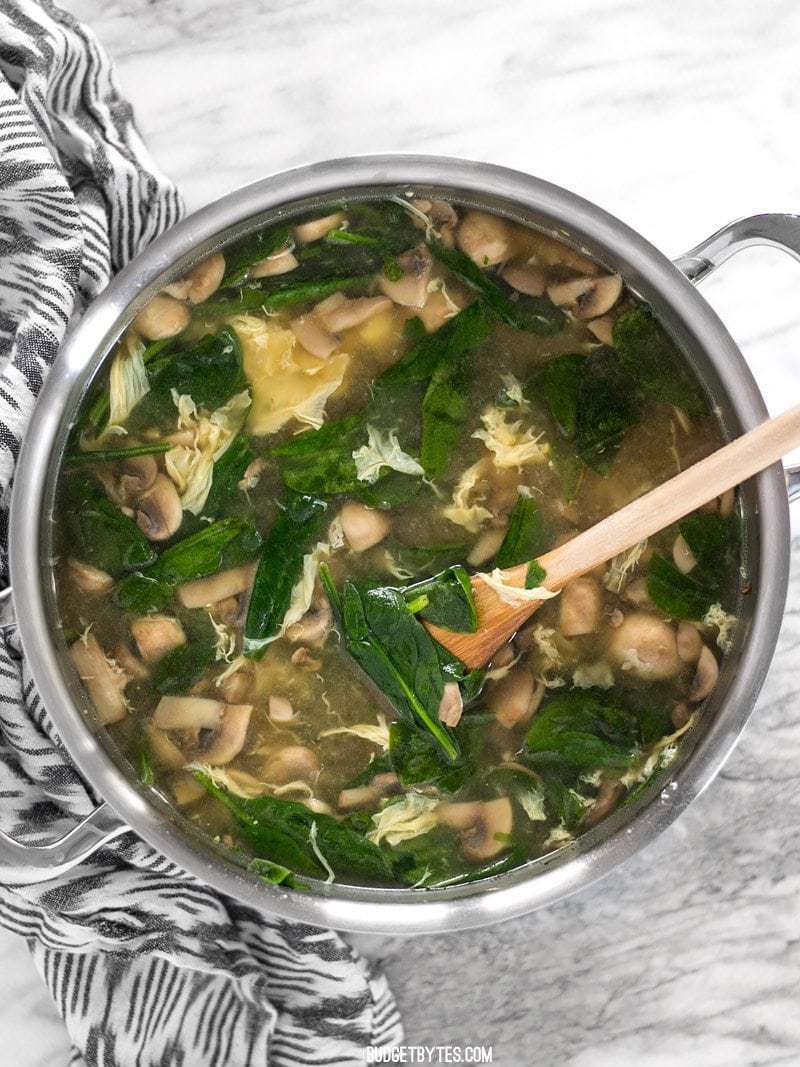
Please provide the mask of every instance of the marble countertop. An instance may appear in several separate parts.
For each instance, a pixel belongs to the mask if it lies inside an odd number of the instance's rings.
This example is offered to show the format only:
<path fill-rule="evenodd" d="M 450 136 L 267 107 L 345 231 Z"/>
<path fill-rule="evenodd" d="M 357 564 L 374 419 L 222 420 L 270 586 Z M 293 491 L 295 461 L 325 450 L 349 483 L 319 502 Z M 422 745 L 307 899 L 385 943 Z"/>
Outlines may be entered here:
<path fill-rule="evenodd" d="M 121 87 L 135 107 L 141 131 L 162 168 L 181 184 L 190 210 L 265 173 L 325 157 L 386 150 L 449 153 L 511 165 L 566 186 L 612 211 L 673 257 L 736 216 L 771 210 L 800 211 L 800 143 L 797 139 L 800 8 L 790 0 L 717 0 L 638 4 L 617 0 L 576 0 L 568 5 L 519 4 L 511 0 L 410 0 L 394 6 L 362 0 L 227 0 L 69 0 L 63 6 L 92 26 L 117 62 Z M 794 709 L 800 687 L 800 548 L 798 544 L 781 643 L 749 729 L 718 779 L 671 829 L 600 884 L 548 910 L 490 929 L 431 939 L 358 938 L 359 947 L 381 961 L 395 989 L 411 1043 L 492 1044 L 495 1064 L 536 1063 L 572 1067 L 720 1067 L 800 1062 L 800 852 L 794 828 L 800 823 L 800 726 Z M 800 266 L 775 250 L 754 250 L 738 257 L 707 282 L 704 292 L 741 345 L 773 412 L 800 398 L 796 366 L 800 358 Z M 67 1044 L 32 967 L 12 938 L 0 937 L 0 1034 L 17 1067 L 67 1062 Z M 2 995 L 13 972 L 14 996 Z"/>

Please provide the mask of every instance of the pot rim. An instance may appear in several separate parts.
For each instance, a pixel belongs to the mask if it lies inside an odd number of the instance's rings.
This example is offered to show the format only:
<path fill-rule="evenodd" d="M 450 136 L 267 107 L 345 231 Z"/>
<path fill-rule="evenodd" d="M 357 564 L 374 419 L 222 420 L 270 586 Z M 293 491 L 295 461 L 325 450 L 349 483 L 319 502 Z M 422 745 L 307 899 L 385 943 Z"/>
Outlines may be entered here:
<path fill-rule="evenodd" d="M 63 670 L 63 652 L 50 628 L 47 593 L 47 487 L 55 466 L 50 459 L 65 435 L 66 416 L 121 330 L 164 282 L 166 271 L 175 276 L 222 244 L 263 224 L 259 216 L 301 199 L 381 186 L 442 187 L 482 202 L 531 213 L 533 222 L 618 268 L 627 283 L 653 305 L 694 362 L 705 362 L 704 375 L 726 400 L 720 415 L 727 433 L 745 432 L 767 417 L 766 407 L 742 355 L 716 314 L 673 263 L 632 229 L 593 204 L 557 186 L 515 170 L 458 158 L 399 154 L 351 157 L 316 163 L 270 176 L 229 194 L 186 218 L 144 250 L 117 276 L 67 334 L 33 412 L 17 466 L 11 506 L 9 556 L 14 603 L 23 647 L 36 685 L 60 735 L 81 773 L 129 826 L 150 845 L 197 878 L 251 906 L 294 920 L 346 930 L 376 933 L 420 933 L 471 928 L 527 913 L 568 895 L 598 879 L 655 838 L 708 785 L 727 759 L 747 722 L 775 648 L 789 577 L 788 507 L 781 465 L 777 464 L 754 479 L 750 491 L 760 550 L 752 618 L 734 669 L 727 672 L 727 690 L 706 713 L 707 729 L 690 751 L 680 753 L 669 773 L 670 789 L 619 812 L 560 852 L 480 883 L 410 894 L 408 889 L 378 889 L 314 883 L 307 894 L 264 885 L 201 840 L 155 791 L 129 781 L 85 715 L 86 700 Z"/>

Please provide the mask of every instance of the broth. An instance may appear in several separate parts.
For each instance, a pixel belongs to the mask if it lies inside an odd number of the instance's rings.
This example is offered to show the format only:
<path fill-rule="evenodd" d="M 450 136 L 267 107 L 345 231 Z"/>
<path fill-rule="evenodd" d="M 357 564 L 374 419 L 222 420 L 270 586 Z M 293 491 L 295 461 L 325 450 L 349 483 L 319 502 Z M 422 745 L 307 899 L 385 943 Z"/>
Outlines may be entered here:
<path fill-rule="evenodd" d="M 716 682 L 719 659 L 733 641 L 738 595 L 739 529 L 731 493 L 548 599 L 484 671 L 469 672 L 429 637 L 424 620 L 463 630 L 476 626 L 467 575 L 477 572 L 502 583 L 498 569 L 534 559 L 720 446 L 720 428 L 698 383 L 651 311 L 594 261 L 532 228 L 446 201 L 390 200 L 332 204 L 324 213 L 273 226 L 217 253 L 154 298 L 120 339 L 74 428 L 59 486 L 56 585 L 63 629 L 94 708 L 143 777 L 267 881 L 302 890 L 307 878 L 424 889 L 488 876 L 561 848 L 637 794 L 673 757 Z M 532 564 L 527 586 L 539 586 L 542 569 Z"/>

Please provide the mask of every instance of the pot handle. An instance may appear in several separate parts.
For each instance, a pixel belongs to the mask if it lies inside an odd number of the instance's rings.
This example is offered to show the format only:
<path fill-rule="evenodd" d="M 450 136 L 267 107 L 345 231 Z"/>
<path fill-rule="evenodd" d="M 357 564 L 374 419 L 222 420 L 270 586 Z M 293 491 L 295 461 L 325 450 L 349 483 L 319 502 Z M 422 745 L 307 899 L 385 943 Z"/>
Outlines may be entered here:
<path fill-rule="evenodd" d="M 675 266 L 693 283 L 698 283 L 707 277 L 731 256 L 749 247 L 766 245 L 777 248 L 800 260 L 800 215 L 779 213 L 768 213 L 741 218 L 723 227 L 674 261 Z M 800 498 L 800 464 L 786 466 L 785 473 L 789 503 Z"/>
<path fill-rule="evenodd" d="M 129 827 L 123 823 L 106 803 L 102 802 L 95 810 L 60 838 L 43 845 L 29 845 L 21 842 L 0 830 L 0 881 L 7 885 L 19 885 L 45 882 L 77 866 L 105 844 L 129 831 Z M 11 591 L 8 587 L 0 591 L 0 632 L 5 633 L 16 627 Z"/>

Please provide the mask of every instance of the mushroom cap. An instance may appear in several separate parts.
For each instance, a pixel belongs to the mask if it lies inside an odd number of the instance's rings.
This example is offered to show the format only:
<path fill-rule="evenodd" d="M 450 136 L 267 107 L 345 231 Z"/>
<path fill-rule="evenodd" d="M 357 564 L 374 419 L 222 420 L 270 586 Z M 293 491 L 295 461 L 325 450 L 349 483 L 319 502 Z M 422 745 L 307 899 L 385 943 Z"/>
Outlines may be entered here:
<path fill-rule="evenodd" d="M 427 287 L 431 272 L 433 260 L 430 252 L 424 244 L 397 257 L 397 263 L 403 272 L 402 277 L 392 280 L 382 272 L 378 279 L 378 288 L 397 305 L 421 309 L 425 304 L 428 296 Z"/>
<path fill-rule="evenodd" d="M 135 499 L 152 487 L 158 475 L 158 464 L 154 455 L 144 455 L 123 460 L 119 464 L 119 477 L 118 481 L 120 494 L 126 500 Z"/>
<path fill-rule="evenodd" d="M 139 498 L 136 507 L 136 523 L 149 540 L 160 541 L 169 539 L 179 528 L 183 519 L 183 510 L 180 497 L 172 480 L 164 474 L 159 474 L 150 489 Z"/>
<path fill-rule="evenodd" d="M 390 308 L 392 302 L 387 296 L 355 298 L 351 299 L 339 295 L 343 298 L 337 302 L 336 306 L 325 309 L 321 305 L 314 310 L 313 315 L 328 330 L 335 334 L 347 329 L 360 325 L 376 315 Z"/>
<path fill-rule="evenodd" d="M 522 264 L 509 264 L 501 273 L 501 277 L 513 288 L 521 293 L 532 296 L 541 296 L 545 293 L 546 283 L 544 272 L 537 267 L 522 262 Z"/>
<path fill-rule="evenodd" d="M 340 211 L 294 226 L 294 234 L 297 241 L 302 244 L 310 243 L 323 238 L 332 230 L 340 225 L 345 219 L 345 213 Z"/>
<path fill-rule="evenodd" d="M 181 624 L 176 618 L 160 614 L 142 616 L 133 620 L 130 624 L 130 630 L 142 658 L 147 663 L 155 662 L 174 649 L 186 643 L 186 636 Z"/>
<path fill-rule="evenodd" d="M 264 765 L 263 774 L 264 779 L 272 784 L 280 785 L 299 780 L 310 782 L 315 781 L 319 774 L 320 768 L 318 757 L 312 750 L 304 746 L 296 745 L 288 745 L 269 756 Z"/>
<path fill-rule="evenodd" d="M 681 622 L 678 626 L 676 640 L 678 655 L 684 663 L 697 663 L 703 647 L 703 641 L 696 627 L 687 622 Z"/>
<path fill-rule="evenodd" d="M 256 569 L 254 564 L 246 564 L 241 566 L 220 571 L 207 577 L 184 582 L 176 588 L 177 596 L 183 606 L 191 609 L 207 607 L 249 591 L 251 587 Z"/>
<path fill-rule="evenodd" d="M 106 725 L 122 720 L 127 715 L 127 703 L 124 697 L 124 690 L 130 680 L 128 675 L 109 661 L 94 634 L 88 633 L 83 637 L 78 639 L 70 648 L 71 657 L 78 673 L 89 694 L 101 724 Z"/>
<path fill-rule="evenodd" d="M 678 653 L 675 629 L 666 622 L 654 615 L 639 611 L 628 615 L 621 626 L 611 631 L 608 647 L 608 653 L 613 662 L 636 677 L 649 681 L 663 680 L 674 677 L 681 671 L 683 665 Z"/>
<path fill-rule="evenodd" d="M 690 702 L 697 703 L 703 700 L 711 693 L 717 682 L 719 674 L 719 665 L 712 651 L 703 643 L 697 663 L 696 671 L 688 697 Z"/>
<path fill-rule="evenodd" d="M 253 265 L 249 272 L 249 277 L 256 278 L 275 276 L 290 272 L 298 266 L 299 262 L 289 247 L 272 256 L 266 258 Z"/>
<path fill-rule="evenodd" d="M 541 682 L 537 682 L 527 666 L 519 664 L 502 678 L 487 685 L 485 703 L 502 727 L 509 729 L 530 719 L 538 708 L 544 694 L 544 687 Z"/>
<path fill-rule="evenodd" d="M 566 637 L 573 637 L 594 633 L 599 629 L 602 613 L 602 593 L 598 582 L 592 577 L 584 576 L 575 579 L 567 584 L 562 591 L 559 604 L 560 611 L 559 624 L 562 634 Z"/>
<path fill-rule="evenodd" d="M 321 359 L 327 359 L 340 344 L 339 338 L 329 331 L 325 325 L 313 315 L 306 315 L 291 321 L 289 325 L 292 332 L 301 346 L 314 356 Z"/>
<path fill-rule="evenodd" d="M 223 765 L 228 763 L 240 753 L 244 745 L 253 708 L 251 704 L 227 704 L 223 706 L 219 721 L 209 744 L 203 749 L 201 758 L 210 765 Z"/>
<path fill-rule="evenodd" d="M 622 281 L 619 275 L 602 275 L 577 278 L 550 286 L 547 291 L 549 297 L 556 305 L 569 308 L 580 319 L 593 319 L 606 314 L 618 300 L 622 292 Z"/>
<path fill-rule="evenodd" d="M 189 730 L 216 729 L 220 721 L 224 706 L 222 701 L 193 696 L 162 696 L 151 718 L 151 724 L 162 730 Z"/>
<path fill-rule="evenodd" d="M 459 832 L 463 854 L 468 860 L 478 861 L 491 858 L 507 847 L 507 843 L 503 838 L 511 833 L 513 828 L 513 809 L 509 797 L 502 797 L 490 801 L 446 803 L 440 806 L 438 814 L 439 821 L 444 825 Z"/>
<path fill-rule="evenodd" d="M 493 266 L 508 259 L 511 249 L 512 234 L 508 224 L 502 217 L 472 210 L 466 213 L 457 230 L 456 238 L 459 248 L 481 267 Z"/>
<path fill-rule="evenodd" d="M 161 340 L 177 335 L 190 323 L 190 313 L 186 305 L 169 295 L 163 293 L 156 296 L 139 313 L 134 320 L 134 328 L 146 340 Z"/>
<path fill-rule="evenodd" d="M 185 277 L 187 284 L 187 297 L 190 303 L 194 305 L 202 302 L 212 295 L 219 288 L 225 273 L 225 259 L 223 253 L 217 252 L 208 257 L 190 270 Z"/>
<path fill-rule="evenodd" d="M 438 718 L 441 723 L 451 728 L 457 726 L 463 713 L 463 701 L 460 688 L 457 682 L 447 682 L 444 686 L 444 691 L 438 709 Z"/>
<path fill-rule="evenodd" d="M 79 592 L 89 596 L 105 594 L 113 587 L 114 581 L 113 577 L 106 572 L 92 565 L 71 557 L 67 562 L 67 573 L 72 584 Z"/>
<path fill-rule="evenodd" d="M 350 548 L 355 552 L 364 552 L 384 540 L 391 528 L 390 520 L 383 512 L 354 501 L 348 501 L 342 507 L 339 516 L 343 533 Z"/>
<path fill-rule="evenodd" d="M 673 560 L 676 566 L 681 573 L 686 574 L 690 573 L 697 565 L 697 561 L 691 549 L 682 534 L 678 534 L 673 543 L 672 552 Z"/>

